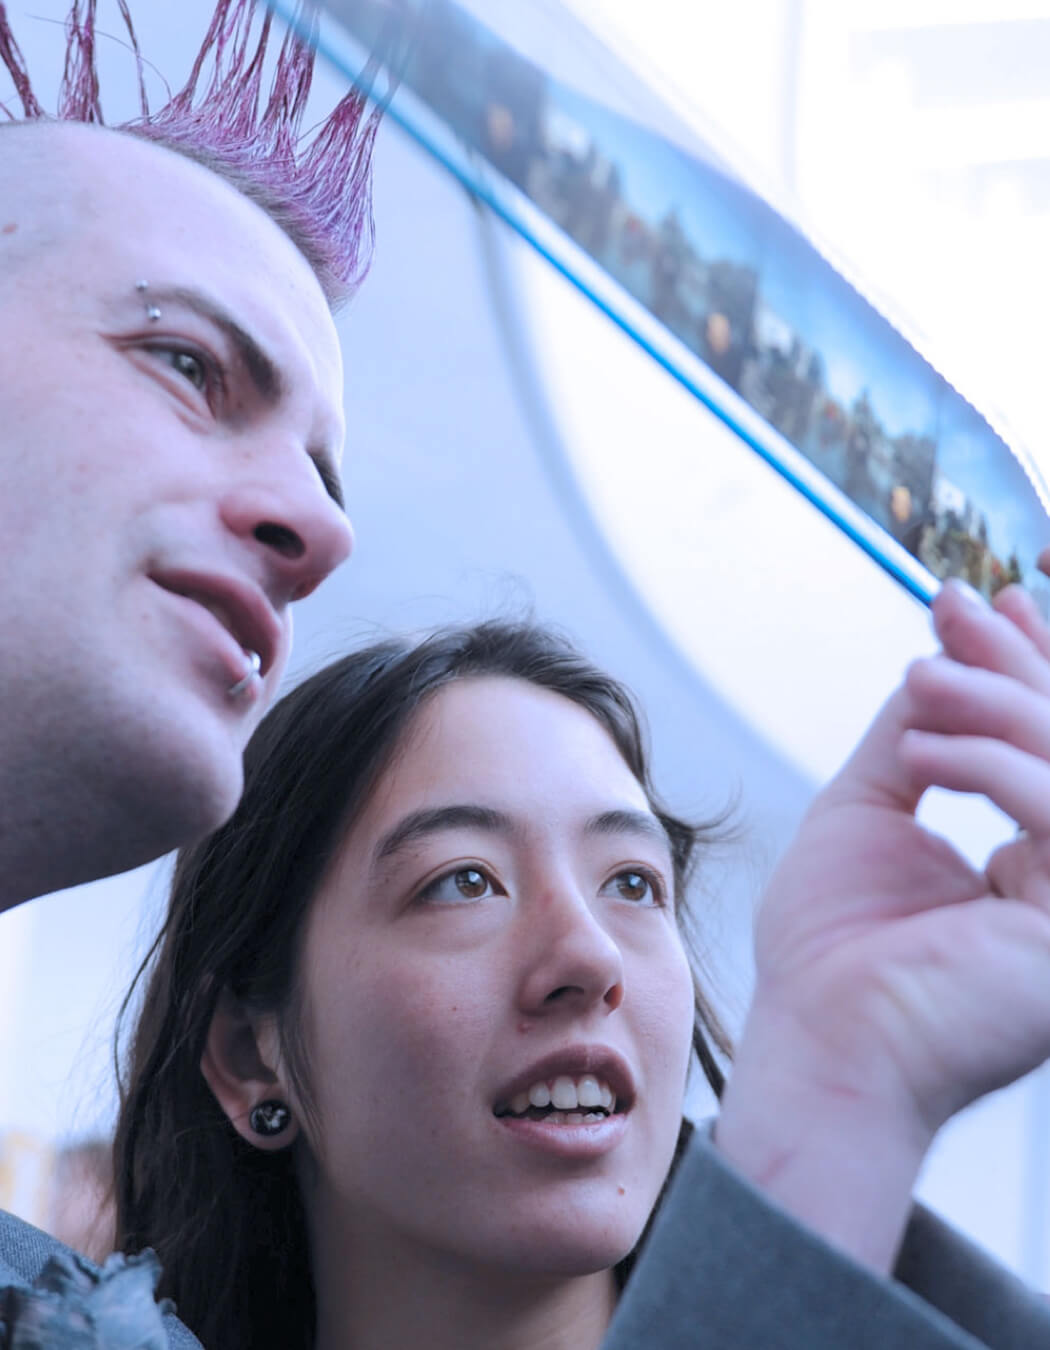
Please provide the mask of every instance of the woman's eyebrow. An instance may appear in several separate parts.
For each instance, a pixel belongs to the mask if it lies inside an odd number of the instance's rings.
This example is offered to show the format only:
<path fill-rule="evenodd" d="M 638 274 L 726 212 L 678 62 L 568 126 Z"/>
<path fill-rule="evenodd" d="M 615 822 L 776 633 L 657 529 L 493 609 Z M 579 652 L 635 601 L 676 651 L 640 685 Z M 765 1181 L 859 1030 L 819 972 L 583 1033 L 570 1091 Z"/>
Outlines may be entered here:
<path fill-rule="evenodd" d="M 600 813 L 588 819 L 584 827 L 584 833 L 590 835 L 631 835 L 640 836 L 664 848 L 671 849 L 671 840 L 665 828 L 656 816 L 650 813 L 631 809 L 616 809 Z"/>
<path fill-rule="evenodd" d="M 390 829 L 378 842 L 373 853 L 374 865 L 384 861 L 405 847 L 428 835 L 458 828 L 473 828 L 506 835 L 514 833 L 517 828 L 509 815 L 496 809 L 475 804 L 464 803 L 423 809 L 410 813 Z M 671 842 L 667 832 L 656 816 L 649 813 L 631 809 L 614 809 L 593 815 L 583 824 L 584 835 L 635 835 L 670 851 Z"/>
<path fill-rule="evenodd" d="M 474 804 L 453 804 L 442 807 L 423 809 L 410 813 L 388 831 L 375 846 L 373 857 L 375 863 L 385 860 L 409 844 L 436 832 L 466 827 L 501 833 L 511 833 L 514 827 L 511 818 L 506 814 L 494 809 Z"/>

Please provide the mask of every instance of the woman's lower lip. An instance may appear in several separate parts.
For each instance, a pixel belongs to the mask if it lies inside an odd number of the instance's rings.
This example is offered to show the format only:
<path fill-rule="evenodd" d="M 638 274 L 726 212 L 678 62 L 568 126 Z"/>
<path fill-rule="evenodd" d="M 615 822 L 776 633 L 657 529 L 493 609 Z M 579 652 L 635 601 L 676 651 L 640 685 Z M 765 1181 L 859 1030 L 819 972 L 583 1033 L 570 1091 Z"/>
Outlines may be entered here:
<path fill-rule="evenodd" d="M 622 1138 L 627 1125 L 627 1112 L 620 1112 L 598 1122 L 575 1124 L 557 1124 L 545 1119 L 534 1119 L 507 1115 L 494 1118 L 497 1124 L 516 1142 L 552 1155 L 572 1159 L 583 1159 L 602 1156 L 616 1147 Z"/>

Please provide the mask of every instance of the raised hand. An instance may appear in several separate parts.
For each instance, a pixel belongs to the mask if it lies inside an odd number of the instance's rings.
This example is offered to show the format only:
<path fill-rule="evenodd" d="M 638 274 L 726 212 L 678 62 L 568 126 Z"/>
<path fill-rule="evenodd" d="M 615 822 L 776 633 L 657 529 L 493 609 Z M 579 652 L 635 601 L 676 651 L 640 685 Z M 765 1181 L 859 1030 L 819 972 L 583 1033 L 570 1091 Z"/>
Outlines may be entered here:
<path fill-rule="evenodd" d="M 880 1270 L 888 1268 L 905 1220 L 915 1174 L 937 1128 L 963 1105 L 1030 1070 L 1050 1055 L 1050 633 L 1027 597 L 1015 589 L 1002 593 L 995 610 L 951 583 L 934 603 L 934 620 L 944 653 L 914 665 L 843 770 L 816 799 L 771 883 L 756 928 L 756 991 L 716 1137 L 729 1158 L 796 1215 Z M 987 795 L 1025 831 L 975 871 L 952 846 L 914 821 L 921 794 L 932 785 Z"/>

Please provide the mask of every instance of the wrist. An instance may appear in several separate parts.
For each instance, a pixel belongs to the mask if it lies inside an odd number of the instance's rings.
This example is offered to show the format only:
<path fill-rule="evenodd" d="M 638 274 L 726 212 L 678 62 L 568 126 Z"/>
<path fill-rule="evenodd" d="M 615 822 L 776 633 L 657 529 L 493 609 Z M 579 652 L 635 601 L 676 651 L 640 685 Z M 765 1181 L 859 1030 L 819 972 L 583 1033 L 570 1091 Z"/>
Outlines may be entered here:
<path fill-rule="evenodd" d="M 913 1186 L 934 1134 L 895 1084 L 886 1081 L 878 1066 L 801 1035 L 788 1014 L 755 1008 L 749 1018 L 723 1098 L 713 1142 L 728 1162 L 774 1203 L 854 1259 L 883 1275 L 891 1271 L 911 1207 Z"/>

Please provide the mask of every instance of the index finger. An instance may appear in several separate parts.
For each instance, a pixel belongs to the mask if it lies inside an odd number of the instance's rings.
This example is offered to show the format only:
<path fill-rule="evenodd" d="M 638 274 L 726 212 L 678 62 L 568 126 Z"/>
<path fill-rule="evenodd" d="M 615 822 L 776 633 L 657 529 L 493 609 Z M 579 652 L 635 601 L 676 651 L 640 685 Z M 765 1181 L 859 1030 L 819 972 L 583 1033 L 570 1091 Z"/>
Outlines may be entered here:
<path fill-rule="evenodd" d="M 1036 692 L 1050 697 L 1050 633 L 1043 634 L 1044 625 L 1041 617 L 1026 610 L 1023 602 L 1007 597 L 1005 607 L 1016 611 L 1022 619 L 1021 624 L 1015 621 L 1012 613 L 999 612 L 964 584 L 949 580 L 942 587 L 931 606 L 935 630 L 947 655 L 961 664 L 992 671 L 1017 680 Z"/>
<path fill-rule="evenodd" d="M 1046 660 L 1050 660 L 1050 627 L 1033 598 L 1021 585 L 1012 584 L 998 592 L 992 602 L 996 610 L 1011 620 L 1030 640 Z M 1050 549 L 1044 555 L 1050 564 Z"/>

